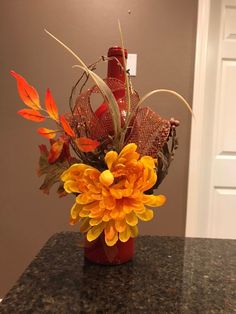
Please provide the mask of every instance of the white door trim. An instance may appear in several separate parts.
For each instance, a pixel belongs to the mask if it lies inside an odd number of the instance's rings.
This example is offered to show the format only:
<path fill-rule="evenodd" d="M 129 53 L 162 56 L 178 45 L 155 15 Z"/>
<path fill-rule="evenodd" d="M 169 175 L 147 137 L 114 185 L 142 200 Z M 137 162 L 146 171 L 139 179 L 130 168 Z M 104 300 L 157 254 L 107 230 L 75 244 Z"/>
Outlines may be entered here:
<path fill-rule="evenodd" d="M 189 170 L 188 187 L 187 208 L 186 227 L 186 231 L 185 235 L 188 237 L 196 237 L 207 236 L 208 222 L 205 221 L 205 231 L 202 223 L 202 217 L 204 209 L 206 199 L 202 201 L 202 190 L 204 189 L 203 184 L 204 180 L 202 175 L 204 160 L 204 130 L 205 115 L 204 117 L 205 109 L 205 93 L 207 66 L 208 40 L 210 17 L 210 8 L 211 0 L 199 0 L 198 5 L 197 37 L 196 42 L 195 65 L 193 101 L 193 107 L 194 117 L 192 120 L 191 133 L 190 156 Z M 206 211 L 206 220 L 207 220 L 208 215 Z"/>

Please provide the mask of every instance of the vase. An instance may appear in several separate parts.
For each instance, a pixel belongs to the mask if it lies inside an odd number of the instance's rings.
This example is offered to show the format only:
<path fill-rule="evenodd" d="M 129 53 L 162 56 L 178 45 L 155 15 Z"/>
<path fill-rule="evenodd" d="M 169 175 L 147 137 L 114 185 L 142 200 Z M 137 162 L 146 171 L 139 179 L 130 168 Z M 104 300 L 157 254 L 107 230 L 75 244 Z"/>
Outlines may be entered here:
<path fill-rule="evenodd" d="M 107 265 L 117 265 L 125 263 L 133 259 L 134 253 L 134 239 L 130 238 L 127 242 L 121 242 L 119 239 L 114 246 L 107 246 L 104 237 L 104 233 L 102 233 L 97 239 L 89 243 L 85 237 L 84 244 L 84 253 L 85 259 L 91 262 L 96 264 Z"/>

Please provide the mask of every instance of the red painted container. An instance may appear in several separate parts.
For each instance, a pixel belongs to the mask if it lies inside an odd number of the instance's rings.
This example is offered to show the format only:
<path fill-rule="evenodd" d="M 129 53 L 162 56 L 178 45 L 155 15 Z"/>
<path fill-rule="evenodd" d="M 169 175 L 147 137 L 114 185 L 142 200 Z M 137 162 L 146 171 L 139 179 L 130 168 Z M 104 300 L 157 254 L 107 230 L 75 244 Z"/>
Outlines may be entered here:
<path fill-rule="evenodd" d="M 124 66 L 122 51 L 122 48 L 115 46 L 108 49 L 108 55 L 107 55 L 110 59 L 108 62 L 108 66 L 107 77 L 109 78 L 113 78 L 117 79 L 121 81 L 125 84 L 125 75 L 123 70 L 122 72 L 122 68 L 118 65 Z M 124 100 L 125 93 L 125 89 L 123 89 L 118 90 L 113 93 L 117 101 L 119 108 L 120 108 L 121 116 L 125 116 L 124 108 L 126 108 L 126 106 Z M 96 111 L 95 113 L 98 118 L 102 118 L 102 115 L 108 110 L 108 106 L 107 103 L 102 103 Z M 128 54 L 126 48 L 125 51 L 125 58 L 127 59 Z"/>
<path fill-rule="evenodd" d="M 134 254 L 134 239 L 130 238 L 127 242 L 123 242 L 119 241 L 114 246 L 110 247 L 106 245 L 104 237 L 104 233 L 102 233 L 99 238 L 94 241 L 90 242 L 85 239 L 85 246 L 84 248 L 85 258 L 91 262 L 99 264 L 108 265 L 115 265 L 125 263 L 129 261 L 133 258 Z M 124 72 L 117 61 L 118 60 L 122 66 L 124 65 L 123 60 L 122 52 L 122 48 L 118 47 L 111 47 L 108 51 L 108 56 L 110 59 L 108 62 L 108 67 L 107 78 L 115 78 L 125 83 L 125 76 Z M 121 114 L 122 116 L 122 110 L 124 107 L 124 103 L 125 89 L 114 92 L 115 97 L 119 106 Z M 101 118 L 104 113 L 108 110 L 108 106 L 105 102 L 95 111 L 97 117 Z M 127 60 L 127 50 L 125 50 L 125 57 Z"/>
<path fill-rule="evenodd" d="M 107 265 L 116 265 L 125 263 L 133 259 L 134 253 L 134 239 L 130 238 L 127 242 L 123 242 L 119 241 L 114 246 L 110 247 L 106 245 L 104 238 L 104 233 L 102 233 L 99 238 L 94 241 L 88 242 L 85 238 L 85 244 L 84 248 L 85 258 L 91 262 L 98 264 Z"/>

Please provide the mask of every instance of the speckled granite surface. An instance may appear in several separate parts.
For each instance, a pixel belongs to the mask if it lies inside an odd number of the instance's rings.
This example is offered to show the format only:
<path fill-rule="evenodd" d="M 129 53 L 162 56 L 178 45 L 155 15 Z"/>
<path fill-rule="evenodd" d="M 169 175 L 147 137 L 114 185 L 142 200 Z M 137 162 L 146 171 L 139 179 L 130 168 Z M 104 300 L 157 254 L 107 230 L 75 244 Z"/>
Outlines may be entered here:
<path fill-rule="evenodd" d="M 47 243 L 6 296 L 0 306 L 0 313 L 14 314 L 23 313 L 112 313 L 194 313 L 236 313 L 236 240 L 189 239 L 170 237 L 156 237 L 144 236 L 136 239 L 136 253 L 134 261 L 118 266 L 101 266 L 89 264 L 83 259 L 83 250 L 79 246 L 81 237 L 78 233 L 67 232 L 54 235 Z"/>

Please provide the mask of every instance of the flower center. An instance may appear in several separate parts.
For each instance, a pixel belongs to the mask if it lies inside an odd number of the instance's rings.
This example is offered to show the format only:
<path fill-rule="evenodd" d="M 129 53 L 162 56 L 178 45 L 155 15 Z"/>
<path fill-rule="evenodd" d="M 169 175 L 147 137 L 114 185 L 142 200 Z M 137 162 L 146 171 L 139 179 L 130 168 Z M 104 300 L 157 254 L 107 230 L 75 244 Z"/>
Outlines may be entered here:
<path fill-rule="evenodd" d="M 114 181 L 114 178 L 113 174 L 109 171 L 111 170 L 107 170 L 103 171 L 100 175 L 99 179 L 102 184 L 106 186 L 110 186 Z"/>

